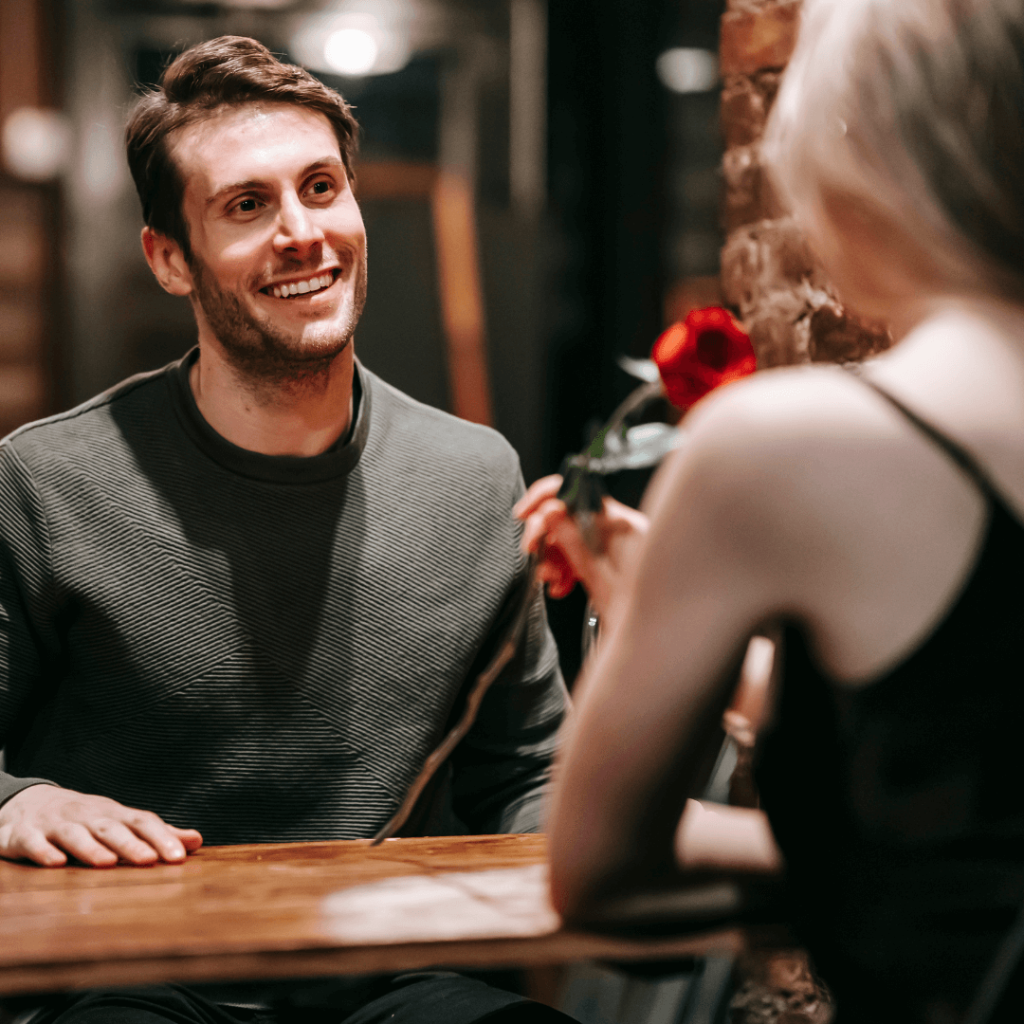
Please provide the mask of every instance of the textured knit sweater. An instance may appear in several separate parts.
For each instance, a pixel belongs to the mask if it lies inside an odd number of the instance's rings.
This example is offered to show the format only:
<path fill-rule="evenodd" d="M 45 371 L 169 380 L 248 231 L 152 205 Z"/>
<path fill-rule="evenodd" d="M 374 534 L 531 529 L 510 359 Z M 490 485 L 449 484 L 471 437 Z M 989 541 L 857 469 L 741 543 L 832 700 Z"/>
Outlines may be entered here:
<path fill-rule="evenodd" d="M 360 367 L 357 419 L 348 440 L 316 458 L 273 457 L 240 449 L 216 434 L 199 413 L 187 380 L 195 351 L 164 370 L 135 377 L 74 410 L 22 428 L 0 444 L 0 744 L 5 744 L 7 776 L 0 774 L 0 802 L 39 779 L 153 811 L 177 826 L 198 828 L 210 844 L 366 837 L 386 821 L 460 707 L 467 685 L 491 655 L 524 566 L 510 509 L 523 487 L 515 454 L 498 434 L 412 401 Z M 529 831 L 538 827 L 538 803 L 566 703 L 555 650 L 538 600 L 519 653 L 490 690 L 476 723 L 419 812 L 413 831 Z"/>

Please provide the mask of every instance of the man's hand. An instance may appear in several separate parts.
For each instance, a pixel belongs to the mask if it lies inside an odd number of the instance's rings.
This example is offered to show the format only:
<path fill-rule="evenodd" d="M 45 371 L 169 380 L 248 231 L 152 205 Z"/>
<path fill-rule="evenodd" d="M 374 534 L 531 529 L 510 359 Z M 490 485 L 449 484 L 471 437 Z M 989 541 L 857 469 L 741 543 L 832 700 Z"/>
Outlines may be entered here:
<path fill-rule="evenodd" d="M 601 550 L 595 552 L 589 548 L 577 524 L 557 495 L 562 482 L 561 475 L 552 475 L 536 481 L 514 507 L 514 514 L 526 522 L 521 544 L 527 554 L 543 549 L 543 556 L 538 566 L 538 577 L 547 584 L 551 597 L 565 597 L 579 579 L 600 615 L 606 616 L 616 593 L 620 590 L 627 571 L 634 564 L 640 543 L 647 532 L 648 520 L 644 514 L 606 497 L 601 512 L 593 519 Z"/>
<path fill-rule="evenodd" d="M 26 859 L 41 865 L 54 867 L 66 864 L 69 855 L 85 864 L 97 867 L 113 867 L 120 860 L 137 865 L 147 865 L 158 861 L 179 862 L 202 845 L 202 836 L 195 830 L 170 826 L 154 813 L 127 807 L 109 798 L 84 794 L 50 785 L 36 784 L 19 792 L 0 807 L 0 857 L 13 860 Z"/>

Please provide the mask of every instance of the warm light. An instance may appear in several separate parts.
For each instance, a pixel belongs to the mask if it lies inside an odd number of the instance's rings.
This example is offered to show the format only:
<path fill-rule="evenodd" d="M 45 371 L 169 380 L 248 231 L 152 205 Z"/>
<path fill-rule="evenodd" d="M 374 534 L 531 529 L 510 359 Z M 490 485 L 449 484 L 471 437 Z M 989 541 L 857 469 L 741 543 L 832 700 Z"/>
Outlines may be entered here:
<path fill-rule="evenodd" d="M 52 180 L 59 176 L 66 166 L 71 152 L 71 130 L 67 118 L 58 111 L 23 106 L 11 113 L 3 124 L 2 137 L 3 164 L 10 173 L 23 180 L 41 182 Z"/>
<path fill-rule="evenodd" d="M 682 94 L 707 92 L 715 88 L 719 79 L 719 65 L 717 53 L 710 50 L 694 48 L 676 48 L 665 51 L 658 59 L 656 65 L 658 76 L 664 86 L 671 91 Z"/>
<path fill-rule="evenodd" d="M 356 28 L 344 28 L 330 34 L 324 44 L 324 59 L 330 69 L 340 74 L 348 76 L 360 76 L 369 73 L 376 62 L 379 50 L 377 41 L 370 32 Z"/>
<path fill-rule="evenodd" d="M 411 57 L 414 8 L 410 0 L 330 0 L 317 12 L 296 20 L 290 43 L 290 52 L 296 62 L 312 70 L 354 77 L 395 73 L 405 67 Z"/>

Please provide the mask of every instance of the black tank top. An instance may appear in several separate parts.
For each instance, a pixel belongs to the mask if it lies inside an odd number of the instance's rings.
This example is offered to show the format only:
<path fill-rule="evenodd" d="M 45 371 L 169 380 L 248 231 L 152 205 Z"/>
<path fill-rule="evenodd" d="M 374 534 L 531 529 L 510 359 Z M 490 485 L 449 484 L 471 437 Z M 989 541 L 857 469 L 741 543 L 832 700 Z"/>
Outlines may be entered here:
<path fill-rule="evenodd" d="M 939 1021 L 949 1009 L 959 1014 L 968 1003 L 1024 899 L 1024 529 L 971 456 L 876 385 L 867 382 L 949 455 L 984 493 L 988 509 L 987 526 L 978 557 L 953 604 L 926 641 L 901 664 L 867 687 L 839 686 L 817 666 L 801 628 L 791 623 L 784 631 L 782 685 L 774 722 L 760 748 L 757 774 L 762 800 L 787 861 L 787 889 L 793 925 L 838 996 L 841 1021 Z M 1006 1000 L 1019 999 L 1013 986 Z"/>

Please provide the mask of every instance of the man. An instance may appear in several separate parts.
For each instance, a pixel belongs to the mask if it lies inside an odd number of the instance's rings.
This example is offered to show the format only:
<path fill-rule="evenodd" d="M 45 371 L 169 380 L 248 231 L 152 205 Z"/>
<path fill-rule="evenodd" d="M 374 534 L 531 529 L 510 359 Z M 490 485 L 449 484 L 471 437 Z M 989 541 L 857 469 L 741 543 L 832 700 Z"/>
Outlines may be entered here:
<path fill-rule="evenodd" d="M 366 238 L 351 186 L 356 125 L 343 99 L 298 68 L 283 65 L 255 40 L 226 37 L 189 49 L 166 70 L 160 89 L 141 99 L 127 126 L 128 157 L 144 211 L 143 248 L 160 285 L 193 303 L 199 346 L 167 369 L 133 378 L 76 409 L 17 431 L 0 445 L 0 742 L 6 742 L 8 775 L 0 776 L 0 855 L 58 867 L 70 857 L 95 866 L 180 860 L 201 844 L 369 837 L 386 821 L 455 715 L 468 682 L 490 658 L 522 571 L 510 509 L 522 486 L 514 453 L 496 434 L 411 401 L 356 364 L 352 342 L 366 292 Z M 518 656 L 493 687 L 474 727 L 414 820 L 421 832 L 537 830 L 540 800 L 565 702 L 554 646 L 537 602 Z M 528 1011 L 506 994 L 455 976 L 431 976 L 390 987 L 363 1019 L 434 1020 L 416 1010 L 434 1001 L 451 1024 Z M 207 1019 L 221 1011 L 195 994 L 148 989 L 131 1010 L 101 992 L 65 1009 L 59 1021 Z"/>

